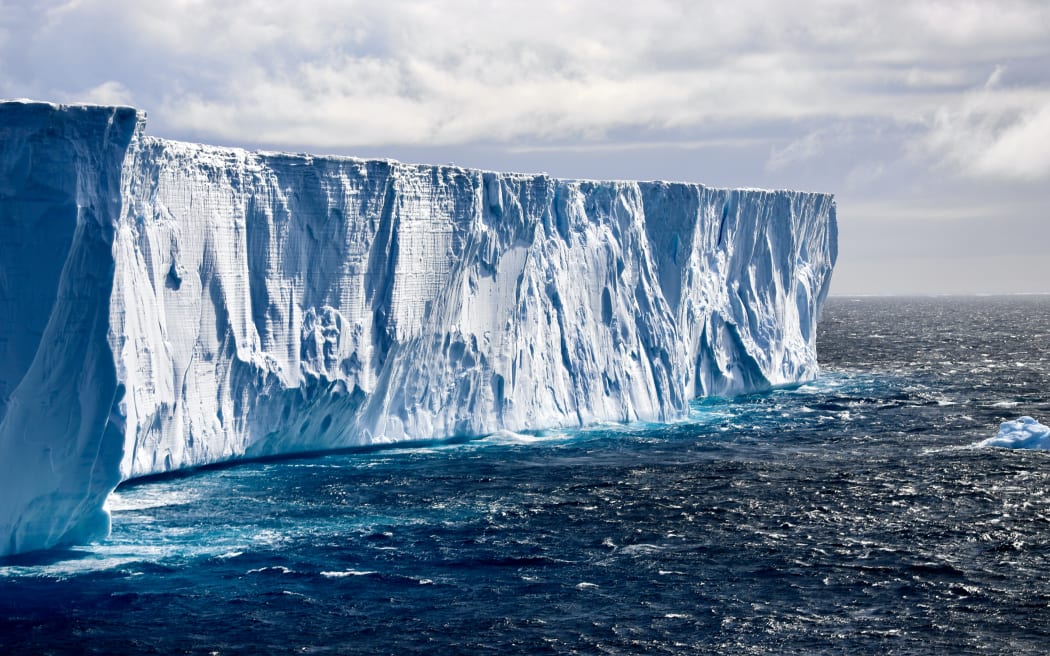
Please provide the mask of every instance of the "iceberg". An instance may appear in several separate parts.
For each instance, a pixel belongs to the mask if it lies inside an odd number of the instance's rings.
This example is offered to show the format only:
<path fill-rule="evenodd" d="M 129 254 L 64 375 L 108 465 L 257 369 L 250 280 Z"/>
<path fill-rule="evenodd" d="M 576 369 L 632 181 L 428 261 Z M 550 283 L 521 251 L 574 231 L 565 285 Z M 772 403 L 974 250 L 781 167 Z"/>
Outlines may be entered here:
<path fill-rule="evenodd" d="M 1050 449 L 1050 428 L 1029 416 L 1023 416 L 1017 419 L 1000 423 L 1000 428 L 996 437 L 986 439 L 978 443 L 977 447 L 997 447 L 1015 449 Z"/>
<path fill-rule="evenodd" d="M 817 374 L 816 326 L 838 250 L 834 198 L 824 193 L 711 188 L 688 183 L 569 180 L 391 161 L 250 151 L 170 141 L 145 134 L 145 114 L 133 108 L 0 102 L 0 556 L 96 539 L 108 534 L 107 496 L 125 479 L 242 458 L 375 444 L 579 426 L 597 422 L 666 421 L 683 418 L 693 397 L 735 395 L 812 380 Z"/>

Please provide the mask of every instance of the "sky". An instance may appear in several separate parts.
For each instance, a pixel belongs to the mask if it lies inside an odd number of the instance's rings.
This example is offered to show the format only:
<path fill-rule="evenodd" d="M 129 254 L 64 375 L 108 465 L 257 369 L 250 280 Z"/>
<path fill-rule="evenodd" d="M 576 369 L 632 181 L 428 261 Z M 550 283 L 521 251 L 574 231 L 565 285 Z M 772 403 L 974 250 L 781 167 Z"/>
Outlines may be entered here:
<path fill-rule="evenodd" d="M 1050 2 L 1009 0 L 898 1 L 809 0 L 771 1 L 449 0 L 443 1 L 201 0 L 0 0 L 0 97 L 133 105 L 148 112 L 150 135 L 231 146 L 361 156 L 551 174 L 559 177 L 690 181 L 723 187 L 793 188 L 836 194 L 841 252 L 832 294 L 1050 293 Z"/>

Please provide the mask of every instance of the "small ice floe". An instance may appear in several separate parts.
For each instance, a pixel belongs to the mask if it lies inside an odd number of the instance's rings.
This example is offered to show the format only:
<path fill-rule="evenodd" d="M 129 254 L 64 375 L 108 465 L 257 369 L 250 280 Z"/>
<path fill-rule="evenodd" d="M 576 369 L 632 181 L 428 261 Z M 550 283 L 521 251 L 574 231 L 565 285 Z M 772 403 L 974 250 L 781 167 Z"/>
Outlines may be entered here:
<path fill-rule="evenodd" d="M 996 437 L 981 441 L 975 446 L 982 447 L 998 447 L 1016 449 L 1050 449 L 1050 427 L 1042 424 L 1030 416 L 1023 416 L 1015 420 L 1003 422 Z"/>

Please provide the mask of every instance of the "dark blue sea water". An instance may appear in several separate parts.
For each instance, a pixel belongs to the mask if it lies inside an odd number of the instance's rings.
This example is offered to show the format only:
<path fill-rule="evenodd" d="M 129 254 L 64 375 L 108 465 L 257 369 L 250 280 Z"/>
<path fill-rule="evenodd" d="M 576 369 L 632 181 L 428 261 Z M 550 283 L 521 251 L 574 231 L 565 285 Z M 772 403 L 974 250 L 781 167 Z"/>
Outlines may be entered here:
<path fill-rule="evenodd" d="M 818 339 L 825 374 L 815 384 L 741 399 L 696 403 L 690 421 L 672 425 L 612 426 L 579 431 L 496 437 L 438 447 L 362 452 L 245 465 L 123 487 L 113 500 L 114 534 L 105 544 L 0 561 L 0 653 L 115 654 L 365 653 L 620 654 L 648 653 L 807 654 L 977 653 L 1038 654 L 1050 653 L 1050 452 L 974 449 L 971 445 L 996 433 L 999 422 L 1025 414 L 1050 421 L 1050 297 L 830 300 Z"/>

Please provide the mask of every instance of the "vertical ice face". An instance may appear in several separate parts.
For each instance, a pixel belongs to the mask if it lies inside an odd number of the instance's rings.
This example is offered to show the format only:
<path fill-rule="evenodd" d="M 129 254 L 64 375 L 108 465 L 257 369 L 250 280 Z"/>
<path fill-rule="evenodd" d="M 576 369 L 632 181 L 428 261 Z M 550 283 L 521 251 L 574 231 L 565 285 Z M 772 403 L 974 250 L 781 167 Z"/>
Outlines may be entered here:
<path fill-rule="evenodd" d="M 108 346 L 109 302 L 114 273 L 113 236 L 121 208 L 120 184 L 125 155 L 140 118 L 132 108 L 61 107 L 40 103 L 17 102 L 0 104 L 0 555 L 50 546 L 60 540 L 81 541 L 107 534 L 109 523 L 102 502 L 120 479 L 119 465 L 124 437 L 109 419 L 118 387 L 113 356 Z"/>
<path fill-rule="evenodd" d="M 807 380 L 816 375 L 815 328 L 836 255 L 834 202 L 827 194 L 714 189 L 693 184 L 574 181 L 391 162 L 259 153 L 174 142 L 143 136 L 131 109 L 61 107 L 0 103 L 0 203 L 5 239 L 0 246 L 0 347 L 18 352 L 0 363 L 0 476 L 18 471 L 14 501 L 0 506 L 0 555 L 80 539 L 106 531 L 102 500 L 120 479 L 242 457 L 365 444 L 583 424 L 596 421 L 667 420 L 681 417 L 694 396 L 735 394 Z M 53 472 L 57 484 L 34 484 L 38 471 Z M 41 231 L 37 226 L 46 212 L 58 227 Z M 31 257 L 46 244 L 56 258 Z M 61 174 L 27 175 L 46 165 Z"/>

